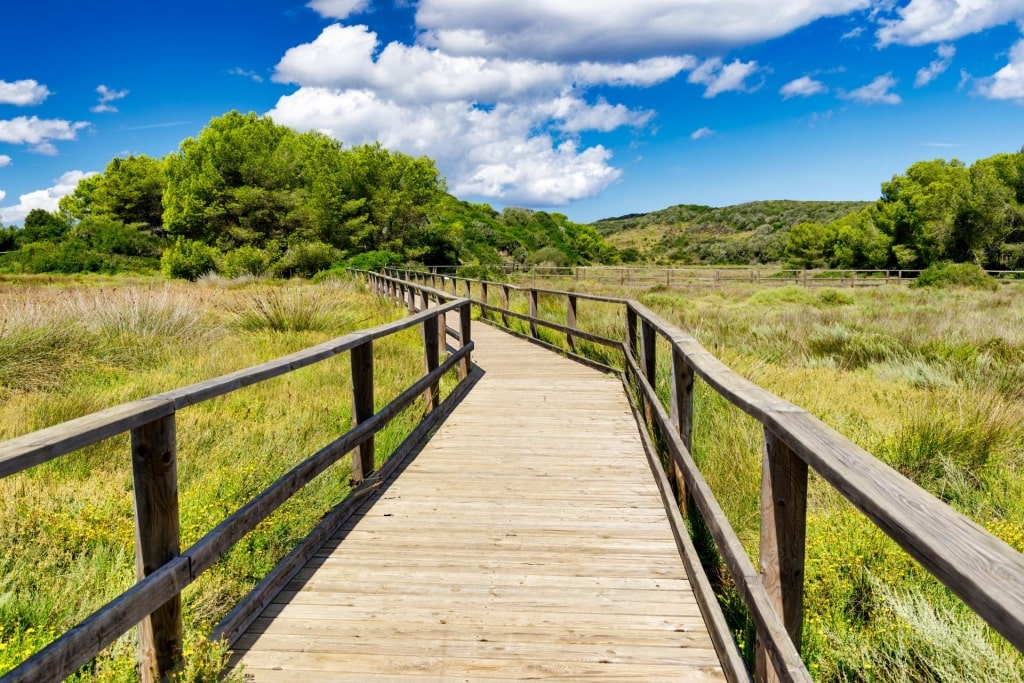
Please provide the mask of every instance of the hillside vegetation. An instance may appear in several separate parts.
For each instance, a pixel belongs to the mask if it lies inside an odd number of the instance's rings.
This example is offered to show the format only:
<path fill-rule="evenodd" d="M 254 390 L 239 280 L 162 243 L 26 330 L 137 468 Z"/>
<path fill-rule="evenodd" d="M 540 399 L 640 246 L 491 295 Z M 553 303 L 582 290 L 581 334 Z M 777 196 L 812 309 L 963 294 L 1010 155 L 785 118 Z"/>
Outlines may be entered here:
<path fill-rule="evenodd" d="M 788 231 L 792 226 L 808 222 L 829 222 L 864 209 L 870 202 L 839 202 L 779 200 L 753 202 L 721 208 L 699 205 L 678 205 L 654 212 L 606 219 L 594 223 L 595 228 L 619 249 L 622 260 L 628 262 L 654 262 L 692 264 L 730 264 L 775 263 L 783 259 Z"/>

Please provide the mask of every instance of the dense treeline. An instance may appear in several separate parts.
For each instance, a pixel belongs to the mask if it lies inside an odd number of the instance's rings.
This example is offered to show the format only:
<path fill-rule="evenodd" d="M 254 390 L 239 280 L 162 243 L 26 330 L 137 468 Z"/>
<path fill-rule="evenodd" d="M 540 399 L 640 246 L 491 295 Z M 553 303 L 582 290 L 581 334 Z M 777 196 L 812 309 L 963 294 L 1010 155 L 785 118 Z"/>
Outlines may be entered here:
<path fill-rule="evenodd" d="M 789 232 L 786 247 L 786 259 L 792 265 L 799 267 L 923 268 L 942 261 L 969 262 L 991 269 L 1024 267 L 1024 155 L 1024 151 L 981 159 L 969 166 L 958 160 L 946 161 L 940 159 L 915 163 L 906 172 L 882 184 L 880 200 L 857 213 L 826 223 L 808 222 L 793 227 Z"/>
<path fill-rule="evenodd" d="M 357 260 L 363 266 L 411 262 L 440 265 L 518 260 L 566 265 L 614 260 L 616 254 L 591 227 L 573 224 L 564 215 L 510 208 L 499 214 L 486 205 L 474 205 L 452 198 L 432 159 L 390 151 L 377 144 L 349 147 L 319 132 L 299 133 L 252 113 L 231 112 L 214 120 L 195 137 L 184 140 L 177 151 L 160 160 L 141 155 L 113 159 L 103 173 L 83 178 L 73 193 L 61 199 L 58 211 L 33 210 L 21 228 L 0 229 L 0 270 L 22 272 L 146 271 L 161 268 L 168 276 L 192 278 L 214 271 L 231 277 L 242 275 L 306 276 Z"/>

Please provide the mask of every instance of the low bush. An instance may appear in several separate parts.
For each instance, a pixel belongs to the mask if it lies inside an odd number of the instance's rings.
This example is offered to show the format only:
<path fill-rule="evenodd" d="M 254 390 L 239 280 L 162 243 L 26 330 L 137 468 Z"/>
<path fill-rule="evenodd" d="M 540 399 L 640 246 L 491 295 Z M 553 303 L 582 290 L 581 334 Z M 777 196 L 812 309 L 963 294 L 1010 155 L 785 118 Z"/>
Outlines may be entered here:
<path fill-rule="evenodd" d="M 951 287 L 966 287 L 993 291 L 998 289 L 998 282 L 977 265 L 972 263 L 960 263 L 942 262 L 928 267 L 919 274 L 913 286 L 942 288 Z"/>
<path fill-rule="evenodd" d="M 198 241 L 179 238 L 176 242 L 164 252 L 161 261 L 161 269 L 165 276 L 171 278 L 194 280 L 207 273 L 216 270 L 216 262 L 219 252 L 213 247 Z"/>

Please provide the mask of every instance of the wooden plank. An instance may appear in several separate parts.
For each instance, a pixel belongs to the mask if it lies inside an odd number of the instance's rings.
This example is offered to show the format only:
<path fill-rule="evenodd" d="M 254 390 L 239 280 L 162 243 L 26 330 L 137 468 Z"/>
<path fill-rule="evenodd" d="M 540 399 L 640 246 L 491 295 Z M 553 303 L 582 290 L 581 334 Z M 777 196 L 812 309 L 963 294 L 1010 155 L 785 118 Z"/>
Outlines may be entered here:
<path fill-rule="evenodd" d="M 257 683 L 284 673 L 305 681 L 320 674 L 339 680 L 399 679 L 412 673 L 443 679 L 518 680 L 533 678 L 644 680 L 725 680 L 688 581 L 620 381 L 585 368 L 483 325 L 473 329 L 480 382 L 394 482 L 370 505 L 343 525 L 236 644 L 236 660 Z"/>

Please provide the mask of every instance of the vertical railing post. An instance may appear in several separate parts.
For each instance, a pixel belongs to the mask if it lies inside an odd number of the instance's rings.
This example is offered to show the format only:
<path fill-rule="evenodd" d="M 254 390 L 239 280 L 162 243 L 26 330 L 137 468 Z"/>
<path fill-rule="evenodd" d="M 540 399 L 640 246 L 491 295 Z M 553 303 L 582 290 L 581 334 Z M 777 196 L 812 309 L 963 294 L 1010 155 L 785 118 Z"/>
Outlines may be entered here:
<path fill-rule="evenodd" d="M 530 333 L 531 337 L 535 339 L 538 338 L 538 327 L 535 320 L 538 316 L 539 305 L 538 304 L 538 293 L 535 288 L 528 290 L 529 298 L 529 314 L 531 318 L 529 325 Z"/>
<path fill-rule="evenodd" d="M 440 313 L 438 317 L 438 338 L 439 352 L 444 353 L 447 348 L 447 319 L 445 313 Z M 443 297 L 439 294 L 435 295 L 438 307 L 442 306 L 446 303 Z"/>
<path fill-rule="evenodd" d="M 374 413 L 374 370 L 373 343 L 372 339 L 352 348 L 350 354 L 353 396 L 353 424 L 357 425 L 372 417 Z M 352 479 L 355 484 L 359 484 L 374 471 L 375 436 L 369 435 L 353 452 Z"/>
<path fill-rule="evenodd" d="M 438 330 L 439 324 L 439 316 L 432 316 L 425 319 L 422 324 L 425 355 L 425 367 L 428 375 L 439 367 L 439 358 L 440 354 L 439 343 L 440 343 Z M 429 413 L 436 409 L 440 404 L 439 382 L 433 382 L 427 392 L 426 409 Z"/>
<path fill-rule="evenodd" d="M 468 302 L 459 308 L 461 346 L 465 347 L 471 342 L 471 304 Z M 459 364 L 459 374 L 460 378 L 464 378 L 470 373 L 471 367 L 471 359 L 468 352 L 461 360 Z"/>
<path fill-rule="evenodd" d="M 489 304 L 488 295 L 488 283 L 485 281 L 481 281 L 481 301 L 484 305 Z M 480 310 L 481 316 L 485 315 L 486 309 L 481 306 Z"/>
<path fill-rule="evenodd" d="M 785 443 L 765 427 L 764 455 L 762 471 L 760 565 L 764 587 L 797 650 L 801 647 L 803 616 L 803 591 L 806 525 L 807 465 Z M 762 642 L 757 645 L 756 676 L 758 681 L 774 682 L 778 680 L 769 655 Z"/>
<path fill-rule="evenodd" d="M 501 285 L 502 297 L 502 307 L 504 312 L 505 311 L 509 310 L 509 302 L 510 294 L 508 285 Z M 508 316 L 503 312 L 502 315 L 502 323 L 506 328 L 509 327 L 509 323 Z"/>
<path fill-rule="evenodd" d="M 471 290 L 472 281 L 468 278 L 464 280 L 465 286 L 465 298 L 472 299 L 472 288 Z"/>
<path fill-rule="evenodd" d="M 571 294 L 567 295 L 567 327 L 574 330 L 577 329 L 577 297 Z M 566 336 L 567 344 L 570 350 L 575 353 L 576 351 L 575 337 L 570 332 Z"/>
<path fill-rule="evenodd" d="M 626 314 L 626 334 L 627 348 L 635 360 L 638 356 L 637 319 L 637 314 L 627 303 Z"/>
<path fill-rule="evenodd" d="M 671 403 L 671 420 L 688 452 L 692 452 L 694 373 L 682 352 L 673 345 L 672 350 Z M 689 511 L 693 506 L 682 472 L 678 465 L 673 461 L 671 470 L 673 487 L 675 490 L 677 502 L 682 510 Z"/>
<path fill-rule="evenodd" d="M 641 322 L 641 352 L 640 365 L 644 376 L 650 386 L 656 388 L 656 336 L 654 326 L 644 318 Z M 648 424 L 652 424 L 654 411 L 651 403 L 645 393 L 643 402 L 644 410 L 644 416 Z"/>
<path fill-rule="evenodd" d="M 409 314 L 411 315 L 415 314 L 416 310 L 416 288 L 411 282 L 408 287 L 407 298 L 407 306 Z"/>
<path fill-rule="evenodd" d="M 171 415 L 131 430 L 131 441 L 134 493 L 136 573 L 140 581 L 180 554 L 179 512 L 177 482 L 175 416 Z M 139 649 L 142 680 L 146 683 L 155 683 L 165 678 L 173 669 L 182 652 L 181 598 L 179 593 L 139 623 Z"/>

